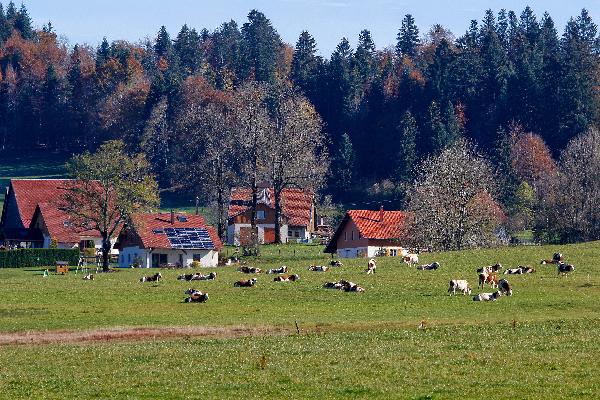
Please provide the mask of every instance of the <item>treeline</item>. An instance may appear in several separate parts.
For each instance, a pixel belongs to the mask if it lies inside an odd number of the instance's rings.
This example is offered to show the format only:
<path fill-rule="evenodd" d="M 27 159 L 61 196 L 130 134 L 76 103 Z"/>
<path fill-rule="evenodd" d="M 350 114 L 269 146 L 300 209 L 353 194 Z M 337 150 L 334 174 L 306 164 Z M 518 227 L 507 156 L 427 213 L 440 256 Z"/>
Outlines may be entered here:
<path fill-rule="evenodd" d="M 235 96 L 236 90 L 252 80 L 271 86 L 296 86 L 315 107 L 323 122 L 332 162 L 326 191 L 338 201 L 364 200 L 365 191 L 381 199 L 388 195 L 396 201 L 402 200 L 402 185 L 415 179 L 413 168 L 422 159 L 439 153 L 462 136 L 471 139 L 494 160 L 502 159 L 502 144 L 508 142 L 508 127 L 518 123 L 524 132 L 536 132 L 555 158 L 569 141 L 598 122 L 598 60 L 600 45 L 596 26 L 586 10 L 568 22 L 560 35 L 548 13 L 538 18 L 528 6 L 518 15 L 513 11 L 486 12 L 481 22 L 472 20 L 466 32 L 456 37 L 440 24 L 425 33 L 420 32 L 410 14 L 401 21 L 395 46 L 377 49 L 368 30 L 361 31 L 356 50 L 343 38 L 329 59 L 318 56 L 316 39 L 303 31 L 294 47 L 284 43 L 265 15 L 253 9 L 243 25 L 230 20 L 213 31 L 185 26 L 172 38 L 163 26 L 154 39 L 136 43 L 104 40 L 96 49 L 85 45 L 68 46 L 59 39 L 50 22 L 40 30 L 34 30 L 25 5 L 17 9 L 11 1 L 5 9 L 0 3 L 0 147 L 11 150 L 29 150 L 34 147 L 71 152 L 93 149 L 108 139 L 122 138 L 132 150 L 147 152 L 163 188 L 182 186 L 175 162 L 190 152 L 179 128 L 180 118 L 200 103 L 206 105 Z"/>

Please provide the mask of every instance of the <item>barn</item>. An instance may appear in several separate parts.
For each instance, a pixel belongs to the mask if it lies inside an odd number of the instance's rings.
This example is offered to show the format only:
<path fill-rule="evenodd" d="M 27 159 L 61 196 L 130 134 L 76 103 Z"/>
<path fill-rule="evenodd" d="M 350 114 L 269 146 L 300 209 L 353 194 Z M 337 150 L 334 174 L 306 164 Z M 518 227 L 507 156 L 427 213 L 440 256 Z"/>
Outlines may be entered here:
<path fill-rule="evenodd" d="M 337 254 L 341 258 L 371 257 L 380 256 L 405 256 L 408 252 L 403 245 L 406 229 L 406 213 L 399 211 L 385 211 L 382 206 L 379 211 L 363 210 L 348 210 L 325 249 L 325 253 Z"/>

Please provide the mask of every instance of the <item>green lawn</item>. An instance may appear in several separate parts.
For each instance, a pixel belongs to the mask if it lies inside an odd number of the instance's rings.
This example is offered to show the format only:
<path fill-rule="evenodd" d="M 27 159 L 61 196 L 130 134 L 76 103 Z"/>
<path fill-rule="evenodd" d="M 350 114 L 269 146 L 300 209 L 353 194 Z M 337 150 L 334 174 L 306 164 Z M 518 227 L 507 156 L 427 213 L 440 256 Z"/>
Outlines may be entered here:
<path fill-rule="evenodd" d="M 329 259 L 320 246 L 263 246 L 261 259 L 248 259 L 249 264 L 264 268 L 286 265 L 302 279 L 295 283 L 274 283 L 271 275 L 258 275 L 258 286 L 249 289 L 233 288 L 233 281 L 247 277 L 231 267 L 219 267 L 217 281 L 189 283 L 175 280 L 179 271 L 161 271 L 165 279 L 158 284 L 138 283 L 139 276 L 156 272 L 151 270 L 124 270 L 116 273 L 99 275 L 95 281 L 83 281 L 79 275 L 42 277 L 39 269 L 0 270 L 0 332 L 12 332 L 150 326 L 263 327 L 263 335 L 239 338 L 199 338 L 189 337 L 127 342 L 2 346 L 0 353 L 0 393 L 7 398 L 233 398 L 500 398 L 594 398 L 600 391 L 600 278 L 597 263 L 600 258 L 600 242 L 559 247 L 521 247 L 421 255 L 421 262 L 439 261 L 443 267 L 437 271 L 417 271 L 392 258 L 380 258 L 376 275 L 365 275 L 366 260 L 345 260 L 345 265 L 323 274 L 305 270 L 310 263 L 324 263 Z M 467 278 L 476 287 L 476 267 L 498 261 L 508 266 L 532 264 L 539 270 L 533 275 L 509 276 L 515 294 L 493 303 L 474 303 L 469 296 L 449 297 L 446 292 L 449 278 Z M 558 249 L 577 267 L 573 276 L 557 277 L 555 267 L 538 265 L 540 259 L 549 257 Z M 365 286 L 366 293 L 345 293 L 321 288 L 323 282 L 344 278 Z M 184 290 L 190 286 L 209 292 L 211 298 L 207 304 L 183 304 Z M 301 335 L 296 334 L 295 321 L 299 324 Z M 425 320 L 425 330 L 416 329 Z"/>

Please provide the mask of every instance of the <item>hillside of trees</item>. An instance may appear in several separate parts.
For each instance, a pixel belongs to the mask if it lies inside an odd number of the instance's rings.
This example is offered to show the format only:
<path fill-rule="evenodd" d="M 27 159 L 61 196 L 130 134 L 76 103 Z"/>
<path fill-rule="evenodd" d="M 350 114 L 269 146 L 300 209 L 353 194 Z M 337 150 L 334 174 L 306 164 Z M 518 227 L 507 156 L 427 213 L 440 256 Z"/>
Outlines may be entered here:
<path fill-rule="evenodd" d="M 318 56 L 316 40 L 305 30 L 294 45 L 284 43 L 266 15 L 254 9 L 243 24 L 227 21 L 214 31 L 186 25 L 173 37 L 161 26 L 155 37 L 135 43 L 104 40 L 97 48 L 82 44 L 69 46 L 61 41 L 50 22 L 40 30 L 34 29 L 25 4 L 17 8 L 12 1 L 5 6 L 0 3 L 0 149 L 13 152 L 41 149 L 73 154 L 95 149 L 106 140 L 123 139 L 131 152 L 145 152 L 162 188 L 194 192 L 196 182 L 181 170 L 210 151 L 206 137 L 200 143 L 189 136 L 196 128 L 212 132 L 218 140 L 210 142 L 214 154 L 238 152 L 235 143 L 220 138 L 215 122 L 224 121 L 250 86 L 295 92 L 308 115 L 317 112 L 311 120 L 326 137 L 316 136 L 328 155 L 320 184 L 322 194 L 330 195 L 334 202 L 371 205 L 385 202 L 395 209 L 408 205 L 406 190 L 418 176 L 416 167 L 464 139 L 476 145 L 500 177 L 495 196 L 521 230 L 535 225 L 534 205 L 547 175 L 559 171 L 561 155 L 571 141 L 598 125 L 600 105 L 598 94 L 600 43 L 596 25 L 586 10 L 570 19 L 564 28 L 556 27 L 550 15 L 536 16 L 528 6 L 520 12 L 486 10 L 481 21 L 465 22 L 466 32 L 456 35 L 439 24 L 422 33 L 409 13 L 399 24 L 396 41 L 377 48 L 366 28 L 360 34 L 355 50 L 344 37 L 329 58 Z"/>

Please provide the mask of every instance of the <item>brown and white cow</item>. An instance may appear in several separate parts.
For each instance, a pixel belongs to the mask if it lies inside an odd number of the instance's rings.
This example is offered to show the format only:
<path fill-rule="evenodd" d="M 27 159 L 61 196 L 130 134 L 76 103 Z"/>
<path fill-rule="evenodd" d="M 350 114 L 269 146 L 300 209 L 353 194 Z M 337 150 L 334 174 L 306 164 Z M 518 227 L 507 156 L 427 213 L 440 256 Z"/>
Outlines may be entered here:
<path fill-rule="evenodd" d="M 190 288 L 184 293 L 189 295 L 189 297 L 184 300 L 184 302 L 189 303 L 195 302 L 202 303 L 208 301 L 209 298 L 208 293 L 204 293 L 198 290 Z"/>
<path fill-rule="evenodd" d="M 299 275 L 295 274 L 291 275 L 284 275 L 276 277 L 274 279 L 275 282 L 287 282 L 292 281 L 292 282 L 296 281 L 300 279 Z"/>
<path fill-rule="evenodd" d="M 554 253 L 552 259 L 547 259 L 541 260 L 541 263 L 539 263 L 543 265 L 548 264 L 558 264 L 563 263 L 564 259 L 562 253 L 558 252 L 556 253 Z"/>
<path fill-rule="evenodd" d="M 252 287 L 256 284 L 257 280 L 256 278 L 251 278 L 253 279 L 245 280 L 240 280 L 234 283 L 234 286 L 237 287 Z"/>
<path fill-rule="evenodd" d="M 366 274 L 374 274 L 377 266 L 376 265 L 376 260 L 372 258 L 372 259 L 369 260 L 366 272 L 368 273 Z"/>
<path fill-rule="evenodd" d="M 519 268 L 522 268 L 523 274 L 527 274 L 534 273 L 537 271 L 535 269 L 529 266 L 523 266 Z"/>
<path fill-rule="evenodd" d="M 419 259 L 418 254 L 414 253 L 409 253 L 405 256 L 403 256 L 403 261 L 410 266 L 414 265 L 419 263 Z"/>
<path fill-rule="evenodd" d="M 498 282 L 498 278 L 496 274 L 480 273 L 479 276 L 479 280 L 478 287 L 483 288 L 485 284 L 489 285 L 493 288 L 497 287 Z"/>
<path fill-rule="evenodd" d="M 243 266 L 239 268 L 239 270 L 240 272 L 250 274 L 257 274 L 262 273 L 262 270 L 260 268 L 254 267 Z"/>
<path fill-rule="evenodd" d="M 157 273 L 151 276 L 145 276 L 141 278 L 140 277 L 140 282 L 159 282 L 162 277 L 163 276 L 159 273 Z"/>
<path fill-rule="evenodd" d="M 457 291 L 459 291 L 463 292 L 463 295 L 470 294 L 471 294 L 471 288 L 467 280 L 451 280 L 449 285 L 448 292 L 451 295 L 455 295 Z"/>

